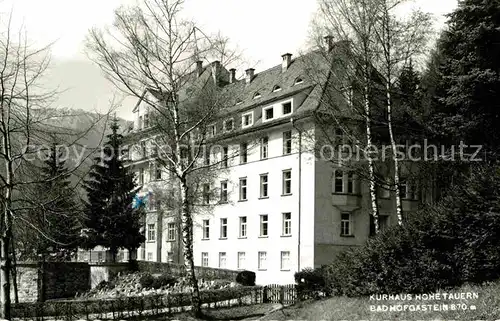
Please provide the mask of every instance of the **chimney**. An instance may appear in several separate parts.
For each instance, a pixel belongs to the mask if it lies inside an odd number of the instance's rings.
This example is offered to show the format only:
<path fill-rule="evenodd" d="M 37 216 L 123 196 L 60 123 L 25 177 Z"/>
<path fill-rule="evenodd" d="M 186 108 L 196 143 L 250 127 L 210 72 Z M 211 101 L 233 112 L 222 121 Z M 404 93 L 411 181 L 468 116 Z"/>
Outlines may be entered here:
<path fill-rule="evenodd" d="M 236 70 L 235 68 L 231 68 L 230 70 L 229 68 L 229 83 L 234 83 L 236 81 L 235 74 Z"/>
<path fill-rule="evenodd" d="M 288 53 L 286 53 L 282 55 L 282 72 L 285 72 L 287 70 L 291 63 L 291 60 L 292 54 Z"/>
<path fill-rule="evenodd" d="M 325 45 L 329 53 L 333 48 L 333 36 L 329 35 L 328 35 L 324 37 L 325 43 Z"/>
<path fill-rule="evenodd" d="M 221 67 L 220 61 L 214 61 L 212 64 L 212 75 L 215 85 L 218 86 L 219 84 L 220 75 Z"/>
<path fill-rule="evenodd" d="M 250 68 L 246 70 L 246 82 L 247 84 L 250 83 L 254 76 L 254 70 L 256 69 Z"/>
<path fill-rule="evenodd" d="M 203 68 L 203 61 L 200 60 L 196 62 L 196 66 L 197 76 L 198 77 L 202 74 Z"/>

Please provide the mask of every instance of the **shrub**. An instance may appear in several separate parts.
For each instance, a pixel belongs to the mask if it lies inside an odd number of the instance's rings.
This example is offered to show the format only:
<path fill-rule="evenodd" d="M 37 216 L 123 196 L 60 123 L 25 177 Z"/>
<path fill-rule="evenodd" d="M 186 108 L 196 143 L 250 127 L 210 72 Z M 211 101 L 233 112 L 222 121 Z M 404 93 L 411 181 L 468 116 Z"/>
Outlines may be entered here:
<path fill-rule="evenodd" d="M 324 267 L 315 269 L 310 268 L 306 268 L 299 272 L 296 272 L 294 276 L 297 287 L 298 295 L 303 299 L 312 298 L 317 298 L 323 293 L 327 294 L 325 283 L 324 271 Z"/>
<path fill-rule="evenodd" d="M 142 288 L 144 289 L 153 288 L 153 284 L 155 281 L 155 279 L 151 274 L 147 273 L 140 277 L 139 282 Z"/>
<path fill-rule="evenodd" d="M 245 270 L 240 272 L 239 272 L 236 277 L 236 282 L 244 286 L 255 286 L 256 275 L 255 272 Z"/>

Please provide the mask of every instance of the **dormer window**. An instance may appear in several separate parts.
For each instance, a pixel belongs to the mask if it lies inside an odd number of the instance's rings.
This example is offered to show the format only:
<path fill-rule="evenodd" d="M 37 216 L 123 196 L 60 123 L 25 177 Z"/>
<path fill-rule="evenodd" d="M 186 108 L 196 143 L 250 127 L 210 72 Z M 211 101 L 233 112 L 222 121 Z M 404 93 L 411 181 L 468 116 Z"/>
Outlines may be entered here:
<path fill-rule="evenodd" d="M 282 113 L 283 115 L 287 115 L 292 113 L 292 103 L 290 100 L 289 102 L 283 103 L 282 106 Z"/>
<path fill-rule="evenodd" d="M 303 79 L 299 77 L 298 79 L 297 77 L 294 83 L 294 85 L 297 85 L 303 83 Z"/>
<path fill-rule="evenodd" d="M 242 115 L 242 126 L 243 128 L 248 127 L 252 125 L 253 125 L 253 112 L 249 112 Z"/>
<path fill-rule="evenodd" d="M 149 119 L 149 113 L 145 113 L 143 117 L 143 124 L 144 129 L 146 129 L 150 126 Z"/>
<path fill-rule="evenodd" d="M 223 126 L 224 124 L 224 131 L 227 132 L 232 131 L 234 128 L 234 124 L 233 119 L 229 119 L 225 121 L 224 120 Z"/>
<path fill-rule="evenodd" d="M 269 120 L 274 118 L 274 111 L 272 105 L 271 107 L 265 108 L 263 111 L 264 120 Z"/>
<path fill-rule="evenodd" d="M 280 86 L 276 85 L 275 87 L 274 85 L 273 92 L 277 92 L 281 90 L 282 88 Z"/>
<path fill-rule="evenodd" d="M 261 97 L 261 94 L 258 92 L 256 92 L 253 97 L 253 99 L 257 99 Z"/>

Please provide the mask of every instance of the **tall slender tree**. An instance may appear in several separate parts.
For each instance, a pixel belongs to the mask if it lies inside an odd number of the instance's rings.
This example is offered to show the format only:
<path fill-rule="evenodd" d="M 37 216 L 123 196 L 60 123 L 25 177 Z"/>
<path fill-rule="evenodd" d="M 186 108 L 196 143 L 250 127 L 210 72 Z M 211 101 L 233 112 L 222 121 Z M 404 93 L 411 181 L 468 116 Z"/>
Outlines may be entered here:
<path fill-rule="evenodd" d="M 87 198 L 84 211 L 85 216 L 84 223 L 85 234 L 83 240 L 83 246 L 90 249 L 98 245 L 108 248 L 114 261 L 119 248 L 126 248 L 132 253 L 145 239 L 141 227 L 142 219 L 145 214 L 143 206 L 133 208 L 133 200 L 139 188 L 135 183 L 133 174 L 123 163 L 121 156 L 123 141 L 122 135 L 118 132 L 119 126 L 116 117 L 111 126 L 112 133 L 107 136 L 108 140 L 102 150 L 101 156 L 97 157 L 89 175 L 89 179 L 85 183 L 85 188 L 87 192 Z"/>
<path fill-rule="evenodd" d="M 228 104 L 227 95 L 219 85 L 228 80 L 228 73 L 224 67 L 238 59 L 240 55 L 229 47 L 227 39 L 220 36 L 208 36 L 199 29 L 194 22 L 183 19 L 181 13 L 184 0 L 142 0 L 138 6 L 130 8 L 120 8 L 115 13 L 114 27 L 104 30 L 93 29 L 90 34 L 88 44 L 92 58 L 119 89 L 136 97 L 148 110 L 153 123 L 151 131 L 156 134 L 158 146 L 166 148 L 160 150 L 159 162 L 165 170 L 171 173 L 173 178 L 172 186 L 179 187 L 177 191 L 179 196 L 184 264 L 192 290 L 191 301 L 194 315 L 201 315 L 201 301 L 198 284 L 194 269 L 193 238 L 196 186 L 198 174 L 206 169 L 217 167 L 214 163 L 207 164 L 203 162 L 205 146 L 209 137 L 208 126 L 216 120 L 222 107 Z M 207 71 L 201 64 L 207 60 L 215 61 Z M 114 39 L 124 39 L 115 45 L 109 45 Z"/>

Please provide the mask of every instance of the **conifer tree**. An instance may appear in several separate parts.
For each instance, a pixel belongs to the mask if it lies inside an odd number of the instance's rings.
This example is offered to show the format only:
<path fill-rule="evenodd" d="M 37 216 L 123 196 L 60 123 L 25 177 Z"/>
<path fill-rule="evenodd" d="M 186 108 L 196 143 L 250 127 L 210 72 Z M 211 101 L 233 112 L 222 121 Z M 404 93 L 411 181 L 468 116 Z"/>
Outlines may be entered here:
<path fill-rule="evenodd" d="M 128 249 L 131 254 L 145 239 L 141 227 L 144 210 L 143 206 L 133 209 L 133 199 L 139 188 L 135 183 L 133 174 L 124 165 L 120 157 L 121 149 L 123 142 L 123 136 L 118 133 L 119 127 L 116 117 L 111 126 L 112 133 L 107 136 L 108 140 L 103 149 L 100 157 L 97 157 L 89 175 L 89 179 L 85 183 L 85 189 L 87 193 L 87 199 L 84 212 L 85 216 L 84 225 L 86 233 L 83 241 L 84 247 L 89 249 L 99 245 L 108 248 L 115 260 L 118 249 L 123 248 Z"/>
<path fill-rule="evenodd" d="M 37 205 L 29 211 L 27 218 L 31 224 L 29 230 L 24 232 L 25 245 L 23 249 L 25 256 L 32 259 L 38 259 L 40 255 L 45 259 L 69 260 L 77 249 L 81 227 L 79 217 L 80 209 L 74 195 L 74 191 L 69 179 L 70 174 L 66 166 L 62 151 L 53 143 L 40 171 L 40 182 L 32 189 L 31 202 Z"/>
<path fill-rule="evenodd" d="M 500 113 L 498 107 L 498 102 L 500 98 L 500 62 L 498 58 L 500 54 L 500 1 L 472 0 L 459 1 L 457 9 L 449 16 L 448 27 L 438 43 L 438 52 L 441 56 L 439 68 L 440 77 L 437 82 L 436 92 L 439 103 L 433 106 L 434 121 L 437 125 L 437 130 L 442 133 L 447 143 L 458 144 L 461 140 L 467 145 L 481 145 L 489 160 L 498 158 L 500 151 L 500 133 L 498 129 L 500 125 Z"/>

